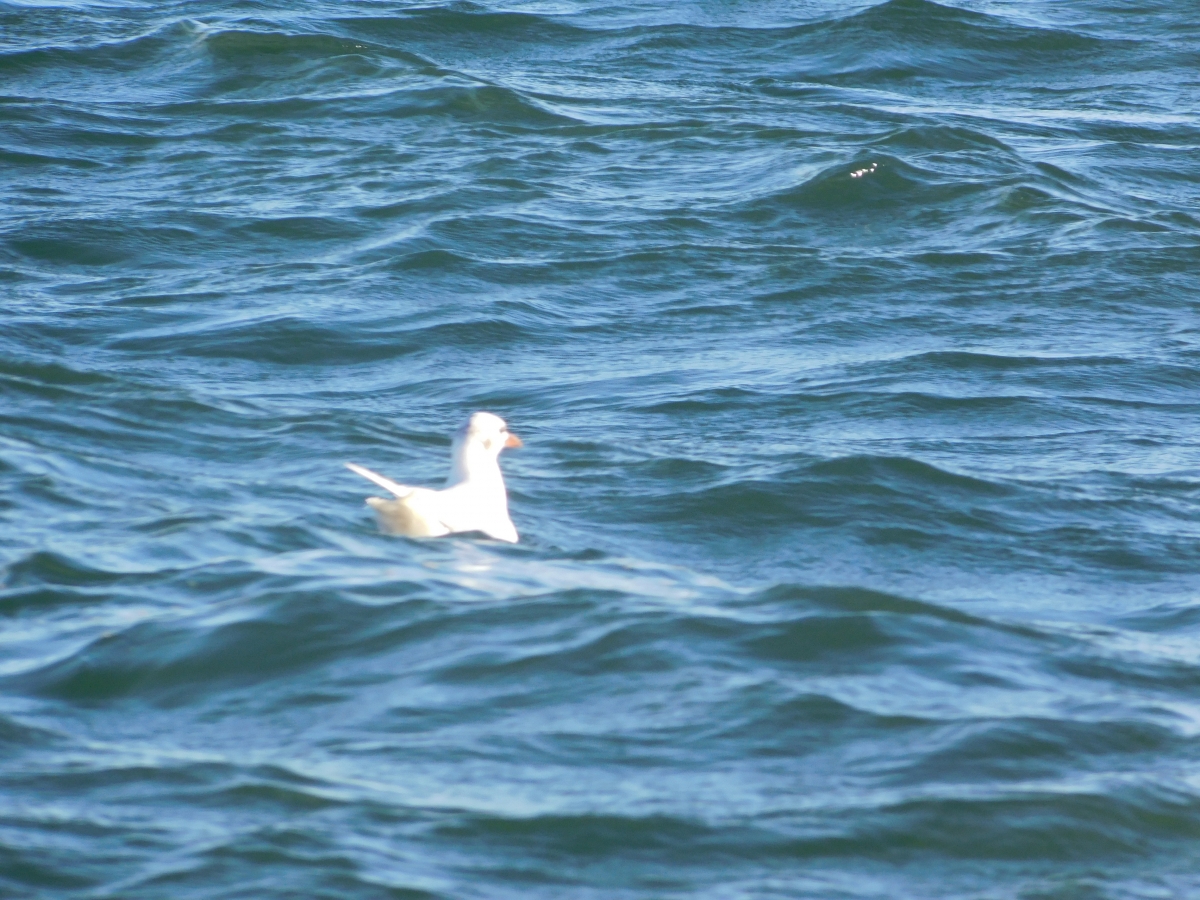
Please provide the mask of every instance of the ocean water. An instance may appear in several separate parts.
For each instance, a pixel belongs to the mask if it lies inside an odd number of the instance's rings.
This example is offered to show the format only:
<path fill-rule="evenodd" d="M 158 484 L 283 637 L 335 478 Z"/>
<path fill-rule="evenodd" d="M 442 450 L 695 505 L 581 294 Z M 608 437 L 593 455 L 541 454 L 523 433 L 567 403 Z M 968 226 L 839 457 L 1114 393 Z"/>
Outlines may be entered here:
<path fill-rule="evenodd" d="M 705 898 L 1103 900 L 1200 897 L 1200 20 L 1195 4 L 1157 0 L 526 2 L 0 2 L 0 896 L 7 898 Z M 379 534 L 348 460 L 419 485 L 444 477 L 452 429 L 477 408 L 502 413 L 527 445 L 503 458 L 519 545 L 466 536 L 418 542 Z"/>

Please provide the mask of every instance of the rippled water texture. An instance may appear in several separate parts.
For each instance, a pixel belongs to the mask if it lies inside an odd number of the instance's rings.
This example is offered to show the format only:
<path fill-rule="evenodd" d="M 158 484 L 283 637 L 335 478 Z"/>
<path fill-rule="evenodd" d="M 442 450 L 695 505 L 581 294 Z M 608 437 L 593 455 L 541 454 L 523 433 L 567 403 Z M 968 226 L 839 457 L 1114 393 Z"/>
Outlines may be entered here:
<path fill-rule="evenodd" d="M 1164 0 L 796 2 L 287 2 L 0 3 L 0 897 L 99 900 L 230 898 L 808 898 L 812 900 L 1111 900 L 1200 897 L 1200 21 L 1194 4 Z M 443 477 L 452 429 L 477 408 L 504 414 L 527 446 L 503 458 L 520 545 L 464 537 L 416 542 L 378 534 L 350 460 L 420 485 Z"/>

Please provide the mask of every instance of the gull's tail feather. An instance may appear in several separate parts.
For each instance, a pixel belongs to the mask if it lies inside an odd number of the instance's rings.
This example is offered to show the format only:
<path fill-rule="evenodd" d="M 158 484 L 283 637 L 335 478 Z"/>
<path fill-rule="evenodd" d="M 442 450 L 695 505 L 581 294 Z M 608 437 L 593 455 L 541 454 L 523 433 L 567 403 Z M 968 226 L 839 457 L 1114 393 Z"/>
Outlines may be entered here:
<path fill-rule="evenodd" d="M 347 468 L 394 494 L 398 498 L 403 499 L 413 492 L 413 488 L 393 481 L 373 471 L 352 463 L 346 463 Z"/>

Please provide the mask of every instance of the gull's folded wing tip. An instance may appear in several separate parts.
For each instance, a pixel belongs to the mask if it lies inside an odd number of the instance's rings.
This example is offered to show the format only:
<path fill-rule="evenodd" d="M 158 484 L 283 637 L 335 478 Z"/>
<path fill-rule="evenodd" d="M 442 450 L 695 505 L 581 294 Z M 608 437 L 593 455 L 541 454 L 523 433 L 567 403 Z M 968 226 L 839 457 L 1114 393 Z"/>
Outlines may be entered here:
<path fill-rule="evenodd" d="M 412 493 L 412 488 L 393 481 L 366 468 L 353 463 L 344 463 L 348 469 L 384 488 L 399 498 L 403 498 Z"/>

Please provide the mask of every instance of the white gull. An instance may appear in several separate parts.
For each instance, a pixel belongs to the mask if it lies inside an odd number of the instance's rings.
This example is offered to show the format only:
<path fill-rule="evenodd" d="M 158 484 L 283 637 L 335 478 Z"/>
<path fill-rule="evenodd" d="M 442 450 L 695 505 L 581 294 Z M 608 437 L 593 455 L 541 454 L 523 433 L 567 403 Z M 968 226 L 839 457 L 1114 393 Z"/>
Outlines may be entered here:
<path fill-rule="evenodd" d="M 412 487 L 400 484 L 361 466 L 348 462 L 346 467 L 391 492 L 397 499 L 368 498 L 366 503 L 376 510 L 381 528 L 391 533 L 412 537 L 432 537 L 465 532 L 481 532 L 494 539 L 516 543 L 518 534 L 509 516 L 506 489 L 497 458 L 503 449 L 521 447 L 523 442 L 509 431 L 504 420 L 493 414 L 481 411 L 473 414 L 456 433 L 453 444 L 451 471 L 442 490 Z"/>

